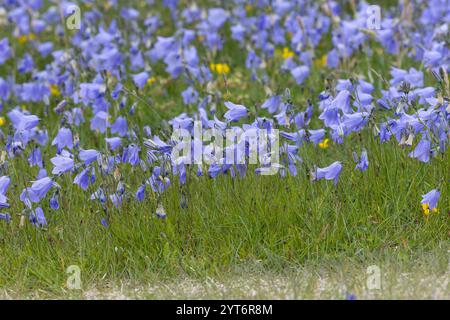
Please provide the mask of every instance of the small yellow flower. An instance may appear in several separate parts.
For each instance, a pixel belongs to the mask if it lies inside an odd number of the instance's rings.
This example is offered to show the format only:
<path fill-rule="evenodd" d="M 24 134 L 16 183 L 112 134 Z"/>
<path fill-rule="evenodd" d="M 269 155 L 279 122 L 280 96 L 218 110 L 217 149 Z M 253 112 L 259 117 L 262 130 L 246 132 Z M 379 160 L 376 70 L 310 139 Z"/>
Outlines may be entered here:
<path fill-rule="evenodd" d="M 4 117 L 0 117 L 0 126 L 1 126 L 5 125 L 6 121 Z"/>
<path fill-rule="evenodd" d="M 197 39 L 199 42 L 203 42 L 204 38 L 203 36 L 199 35 L 198 37 L 197 35 Z"/>
<path fill-rule="evenodd" d="M 50 86 L 50 91 L 52 96 L 60 96 L 61 94 L 57 85 L 55 84 L 54 84 Z"/>
<path fill-rule="evenodd" d="M 20 44 L 25 44 L 23 43 L 27 42 L 27 37 L 26 35 L 22 35 L 18 37 L 17 40 Z"/>
<path fill-rule="evenodd" d="M 425 215 L 429 215 L 430 214 L 429 205 L 426 203 L 422 204 L 421 204 L 423 212 Z"/>
<path fill-rule="evenodd" d="M 227 64 L 223 63 L 224 64 L 220 63 L 216 64 L 211 63 L 210 66 L 211 71 L 220 74 L 227 74 L 230 72 L 230 68 Z"/>
<path fill-rule="evenodd" d="M 329 139 L 327 138 L 325 139 L 317 145 L 320 147 L 318 148 L 325 149 L 329 147 Z"/>
<path fill-rule="evenodd" d="M 147 80 L 147 84 L 150 85 L 154 84 L 156 82 L 156 78 L 155 77 L 151 77 Z"/>
<path fill-rule="evenodd" d="M 327 64 L 327 56 L 325 53 L 322 57 L 315 60 L 314 63 L 317 67 L 325 67 Z"/>
<path fill-rule="evenodd" d="M 431 213 L 438 213 L 438 209 L 436 208 L 434 208 L 430 210 L 429 208 L 429 204 L 428 203 L 425 203 L 421 204 L 421 205 L 424 215 L 428 216 Z"/>
<path fill-rule="evenodd" d="M 285 60 L 294 56 L 294 52 L 291 51 L 288 47 L 284 47 L 283 49 L 283 53 L 282 54 L 284 60 L 285 58 Z"/>
<path fill-rule="evenodd" d="M 249 4 L 247 4 L 245 7 L 246 12 L 248 13 L 254 8 Z"/>
<path fill-rule="evenodd" d="M 230 70 L 229 71 L 229 66 L 226 64 L 218 64 L 217 63 L 216 68 L 217 73 L 222 74 L 222 73 L 227 74 L 228 74 Z"/>
<path fill-rule="evenodd" d="M 27 35 L 22 35 L 18 37 L 17 38 L 17 42 L 18 40 L 19 44 L 23 44 L 27 42 L 27 41 L 31 41 L 36 39 L 36 36 L 32 33 L 31 33 Z"/>

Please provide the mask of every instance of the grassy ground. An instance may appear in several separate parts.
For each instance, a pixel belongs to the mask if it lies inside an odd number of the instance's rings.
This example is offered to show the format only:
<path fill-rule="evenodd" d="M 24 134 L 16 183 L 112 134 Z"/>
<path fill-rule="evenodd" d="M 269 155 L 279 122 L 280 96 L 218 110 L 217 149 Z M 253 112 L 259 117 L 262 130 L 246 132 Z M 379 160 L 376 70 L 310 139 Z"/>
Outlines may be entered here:
<path fill-rule="evenodd" d="M 197 177 L 191 172 L 186 186 L 181 189 L 175 180 L 162 199 L 168 218 L 163 221 L 155 218 L 156 200 L 153 194 L 142 203 L 124 201 L 124 207 L 111 215 L 109 228 L 104 228 L 99 222 L 103 212 L 88 200 L 89 194 L 81 192 L 68 176 L 58 180 L 62 187 L 61 210 L 54 212 L 44 206 L 49 224 L 45 230 L 37 229 L 29 224 L 21 227 L 18 215 L 24 207 L 18 199 L 10 199 L 12 223 L 0 223 L 0 298 L 31 297 L 108 298 L 344 298 L 347 292 L 361 298 L 449 298 L 448 283 L 448 231 L 450 163 L 448 152 L 425 165 L 408 157 L 409 150 L 404 150 L 393 141 L 381 145 L 368 128 L 361 134 L 348 137 L 344 144 L 323 150 L 308 146 L 302 149 L 300 154 L 304 161 L 297 177 L 262 177 L 250 174 L 244 180 L 221 176 L 215 180 Z M 360 54 L 334 72 L 315 66 L 306 84 L 300 87 L 294 84 L 289 75 L 279 74 L 276 67 L 268 70 L 272 91 L 290 88 L 296 108 L 303 109 L 307 98 L 314 98 L 329 83 L 339 78 L 363 76 L 374 83 L 378 92 L 384 84 L 377 74 L 387 77 L 390 64 L 406 68 L 414 63 L 385 55 L 369 57 Z M 156 131 L 163 125 L 160 118 L 169 119 L 185 109 L 181 102 L 180 91 L 182 80 L 171 80 L 156 68 L 157 83 L 139 94 L 150 104 L 140 103 L 132 120 L 139 126 L 149 122 Z M 232 44 L 214 59 L 229 62 L 232 71 L 226 84 L 220 77 L 213 86 L 224 95 L 218 102 L 218 115 L 224 114 L 223 99 L 245 104 L 254 111 L 265 100 L 264 85 L 250 81 L 243 66 L 245 57 L 239 54 L 239 48 Z M 345 164 L 337 188 L 330 182 L 310 183 L 307 170 L 313 165 L 326 166 L 337 159 Z M 9 194 L 17 194 L 36 176 L 37 170 L 26 167 L 24 159 L 15 159 L 10 162 L 12 183 Z M 441 185 L 440 212 L 425 219 L 420 208 L 421 195 Z M 380 265 L 383 281 L 381 290 L 369 291 L 365 285 L 367 279 L 366 268 L 370 265 Z M 57 133 L 56 116 L 39 105 L 28 105 L 29 109 L 43 119 L 51 137 Z M 353 170 L 352 152 L 364 147 L 369 153 L 370 168 L 364 173 Z M 99 147 L 104 137 L 90 133 L 87 122 L 78 130 L 83 148 Z M 66 289 L 67 267 L 77 265 L 81 269 L 82 291 Z M 125 183 L 135 190 L 143 174 L 139 170 L 128 167 L 121 173 Z M 180 209 L 181 194 L 186 194 L 188 208 Z M 325 39 L 316 55 L 320 57 L 329 45 Z M 386 114 L 378 113 L 374 116 L 379 121 L 386 118 Z M 47 155 L 54 155 L 55 149 L 46 149 Z M 19 53 L 27 50 L 26 46 L 17 49 Z M 426 73 L 426 80 L 431 84 L 430 75 Z"/>
<path fill-rule="evenodd" d="M 20 286 L 10 286 L 0 291 L 0 298 L 5 299 L 27 298 L 32 299 L 62 298 L 75 299 L 339 299 L 347 299 L 351 296 L 356 299 L 450 299 L 449 282 L 450 269 L 448 255 L 442 245 L 431 252 L 417 252 L 415 257 L 402 255 L 398 249 L 395 254 L 385 253 L 381 255 L 359 258 L 355 256 L 336 259 L 326 259 L 316 262 L 309 262 L 291 269 L 287 268 L 282 271 L 269 270 L 254 260 L 251 265 L 235 265 L 232 270 L 213 276 L 194 277 L 183 274 L 163 280 L 154 273 L 142 275 L 137 280 L 122 278 L 113 282 L 108 277 L 88 283 L 83 282 L 81 290 L 70 290 L 63 286 L 56 290 L 29 288 L 25 290 Z M 370 286 L 374 268 L 379 267 L 379 286 Z M 82 272 L 82 281 L 88 278 Z"/>

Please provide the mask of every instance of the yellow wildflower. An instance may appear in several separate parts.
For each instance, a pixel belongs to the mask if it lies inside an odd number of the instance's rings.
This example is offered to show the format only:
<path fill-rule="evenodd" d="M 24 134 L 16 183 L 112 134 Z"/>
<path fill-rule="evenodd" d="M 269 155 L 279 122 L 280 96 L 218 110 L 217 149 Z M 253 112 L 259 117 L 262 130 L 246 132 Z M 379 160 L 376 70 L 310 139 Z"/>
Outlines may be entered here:
<path fill-rule="evenodd" d="M 6 121 L 4 117 L 0 117 L 0 126 L 1 126 L 5 125 Z"/>
<path fill-rule="evenodd" d="M 18 37 L 17 40 L 20 44 L 22 44 L 26 42 L 27 42 L 27 37 L 26 35 L 22 35 Z"/>
<path fill-rule="evenodd" d="M 210 66 L 211 71 L 220 74 L 227 74 L 230 72 L 230 68 L 227 64 L 223 63 L 224 64 L 220 63 L 216 64 L 211 63 Z"/>
<path fill-rule="evenodd" d="M 329 144 L 329 139 L 327 138 L 325 139 L 321 142 L 318 144 L 319 148 L 324 149 L 328 148 Z"/>
<path fill-rule="evenodd" d="M 294 56 L 294 52 L 291 51 L 288 47 L 285 47 L 284 46 L 283 51 L 282 55 L 285 60 Z"/>
<path fill-rule="evenodd" d="M 147 80 L 147 84 L 150 85 L 151 85 L 156 82 L 156 78 L 155 77 L 151 77 Z"/>
<path fill-rule="evenodd" d="M 254 8 L 249 4 L 247 4 L 245 7 L 246 12 L 248 13 Z"/>
<path fill-rule="evenodd" d="M 52 96 L 60 96 L 61 94 L 57 85 L 55 84 L 54 84 L 50 86 L 50 91 Z"/>
<path fill-rule="evenodd" d="M 223 64 L 223 72 L 227 74 L 228 73 L 230 72 L 230 68 L 227 64 Z"/>
<path fill-rule="evenodd" d="M 327 56 L 325 53 L 322 57 L 315 60 L 314 63 L 317 67 L 325 67 L 327 64 Z"/>
<path fill-rule="evenodd" d="M 21 44 L 23 44 L 27 42 L 27 41 L 31 41 L 36 39 L 36 36 L 32 33 L 31 33 L 27 35 L 22 35 L 18 37 L 17 36 L 17 41 Z"/>
<path fill-rule="evenodd" d="M 424 203 L 422 204 L 421 204 L 423 212 L 427 217 L 430 213 L 437 213 L 438 211 L 437 207 L 430 210 L 429 208 L 429 204 L 428 203 Z"/>
<path fill-rule="evenodd" d="M 222 73 L 227 74 L 228 74 L 230 70 L 229 71 L 229 66 L 226 64 L 218 64 L 217 63 L 216 68 L 217 73 L 222 74 Z"/>

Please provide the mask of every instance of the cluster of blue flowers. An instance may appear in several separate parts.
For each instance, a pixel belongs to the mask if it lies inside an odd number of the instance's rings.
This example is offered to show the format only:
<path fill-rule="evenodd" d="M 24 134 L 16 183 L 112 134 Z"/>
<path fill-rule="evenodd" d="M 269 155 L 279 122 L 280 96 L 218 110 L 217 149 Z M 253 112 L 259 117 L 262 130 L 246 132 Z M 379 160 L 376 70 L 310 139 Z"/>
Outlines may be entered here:
<path fill-rule="evenodd" d="M 101 1 L 80 1 L 82 16 L 79 30 L 66 30 L 66 19 L 75 14 L 70 10 L 77 4 L 62 0 L 54 4 L 39 0 L 5 0 L 0 3 L 0 26 L 11 34 L 0 40 L 0 109 L 9 128 L 1 129 L 2 157 L 0 172 L 0 210 L 9 208 L 8 197 L 8 188 L 12 179 L 19 179 L 8 164 L 9 159 L 19 158 L 40 169 L 34 180 L 13 182 L 23 186 L 20 198 L 29 221 L 37 226 L 45 226 L 44 201 L 53 211 L 60 208 L 60 197 L 64 192 L 60 178 L 66 175 L 95 202 L 106 210 L 109 202 L 118 209 L 126 201 L 143 201 L 151 191 L 158 202 L 156 213 L 161 219 L 167 216 L 159 198 L 176 177 L 183 186 L 191 169 L 198 175 L 216 178 L 221 175 L 245 176 L 250 168 L 261 174 L 267 167 L 252 168 L 248 163 L 226 164 L 221 154 L 214 154 L 209 165 L 190 165 L 170 158 L 175 142 L 165 134 L 153 132 L 149 125 L 138 126 L 134 115 L 147 87 L 155 81 L 157 67 L 162 66 L 167 78 L 184 79 L 185 87 L 180 96 L 190 111 L 169 119 L 170 130 L 183 129 L 193 132 L 195 121 L 201 121 L 202 132 L 213 128 L 223 130 L 279 129 L 281 138 L 279 175 L 295 174 L 303 162 L 301 149 L 306 143 L 325 148 L 329 141 L 341 145 L 346 137 L 370 127 L 382 144 L 395 138 L 401 146 L 411 149 L 409 156 L 426 163 L 446 151 L 449 135 L 450 6 L 447 0 L 423 0 L 401 1 L 398 7 L 384 10 L 379 29 L 368 29 L 368 4 L 361 1 L 350 15 L 336 1 L 282 0 L 227 1 L 222 8 L 181 7 L 177 0 L 143 1 L 120 8 L 117 0 Z M 306 82 L 315 64 L 331 69 L 344 68 L 354 55 L 390 54 L 408 57 L 422 67 L 405 70 L 392 66 L 388 80 L 374 70 L 377 79 L 343 78 L 310 99 L 308 104 L 301 110 L 293 105 L 289 89 L 282 93 L 267 90 L 267 97 L 253 113 L 244 105 L 221 100 L 221 92 L 211 92 L 211 84 L 233 73 L 234 65 L 210 62 L 230 42 L 245 54 L 245 67 L 250 79 L 269 86 L 268 64 L 299 85 Z M 345 162 L 343 158 L 325 167 L 311 166 L 311 180 L 332 180 L 336 186 Z M 127 186 L 118 173 L 123 166 L 134 166 L 132 173 L 144 178 L 139 186 Z M 354 156 L 355 170 L 365 171 L 368 167 L 370 154 L 362 147 Z M 424 211 L 436 209 L 440 194 L 438 190 L 431 190 L 422 201 Z M 88 128 L 104 142 L 104 148 L 93 149 L 90 139 L 80 140 L 80 132 Z M 322 57 L 315 56 L 321 40 L 331 34 L 332 48 Z M 29 110 L 28 105 L 40 107 L 39 115 L 55 114 L 60 123 L 47 123 Z M 160 13 L 169 11 L 175 32 L 167 36 L 167 22 Z M 424 86 L 424 73 L 433 74 L 436 86 Z M 216 111 L 217 102 L 223 103 L 227 110 L 222 119 Z M 55 136 L 50 136 L 46 127 L 60 126 Z M 0 219 L 11 220 L 10 214 L 0 212 Z M 28 46 L 26 52 L 19 56 L 20 44 Z M 52 150 L 49 159 L 45 158 L 43 150 Z M 106 215 L 100 218 L 103 225 L 109 224 Z M 381 52 L 374 52 L 374 43 L 382 47 Z M 110 16 L 111 11 L 120 12 L 118 17 Z M 47 171 L 48 159 L 52 164 L 51 172 Z M 376 94 L 376 88 L 382 87 L 381 95 Z"/>

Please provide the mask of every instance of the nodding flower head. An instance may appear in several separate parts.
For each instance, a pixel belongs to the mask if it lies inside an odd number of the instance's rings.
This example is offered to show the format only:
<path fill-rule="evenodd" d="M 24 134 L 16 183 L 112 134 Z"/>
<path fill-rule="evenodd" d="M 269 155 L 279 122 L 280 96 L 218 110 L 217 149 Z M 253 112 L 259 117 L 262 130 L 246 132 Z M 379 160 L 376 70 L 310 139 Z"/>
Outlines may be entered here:
<path fill-rule="evenodd" d="M 117 134 L 122 137 L 124 137 L 126 134 L 128 130 L 128 128 L 126 118 L 119 116 L 111 127 L 111 133 L 113 134 Z"/>
<path fill-rule="evenodd" d="M 98 200 L 103 204 L 105 204 L 107 199 L 106 200 L 106 196 L 102 188 L 98 188 L 92 195 L 91 193 L 91 200 Z"/>
<path fill-rule="evenodd" d="M 32 149 L 28 158 L 28 160 L 31 166 L 33 166 L 35 165 L 41 168 L 42 168 L 43 164 L 42 160 L 42 156 L 40 148 L 37 146 Z"/>
<path fill-rule="evenodd" d="M 72 149 L 73 147 L 73 140 L 72 131 L 68 128 L 61 128 L 58 133 L 56 137 L 54 139 L 52 143 L 52 145 L 56 145 L 58 149 L 58 152 L 64 148 L 65 147 Z"/>
<path fill-rule="evenodd" d="M 431 153 L 430 154 L 431 148 L 431 142 L 426 139 L 422 139 L 417 145 L 415 149 L 408 155 L 413 158 L 417 158 L 420 161 L 425 163 L 429 162 Z"/>
<path fill-rule="evenodd" d="M 369 164 L 367 151 L 364 148 L 361 153 L 361 155 L 359 158 L 358 156 L 354 151 L 353 153 L 353 157 L 355 162 L 357 163 L 355 169 L 357 169 L 361 171 L 366 171 L 369 165 Z"/>
<path fill-rule="evenodd" d="M 6 222 L 10 222 L 11 218 L 10 214 L 6 213 L 0 213 L 0 220 L 5 220 Z"/>
<path fill-rule="evenodd" d="M 54 167 L 52 171 L 52 174 L 56 174 L 56 175 L 65 173 L 72 170 L 74 166 L 74 160 L 68 156 L 64 156 L 60 155 L 62 156 L 58 156 L 51 158 L 51 162 L 53 163 Z"/>
<path fill-rule="evenodd" d="M 84 165 L 88 165 L 93 162 L 96 161 L 99 155 L 99 153 L 98 151 L 93 149 L 85 150 L 81 149 L 78 155 L 78 156 L 80 160 L 84 161 Z"/>
<path fill-rule="evenodd" d="M 341 162 L 337 161 L 333 163 L 330 166 L 322 168 L 316 168 L 312 170 L 311 175 L 313 181 L 318 180 L 324 179 L 329 180 L 334 180 L 334 185 L 337 185 L 338 180 L 340 174 L 342 170 L 342 166 Z"/>
<path fill-rule="evenodd" d="M 0 195 L 0 209 L 3 208 L 9 208 L 10 206 L 7 201 L 8 201 L 8 199 L 5 195 L 1 194 Z"/>
<path fill-rule="evenodd" d="M 431 213 L 436 213 L 438 212 L 437 205 L 438 202 L 440 197 L 440 192 L 436 189 L 434 189 L 429 192 L 423 195 L 422 194 L 422 199 L 421 203 L 422 209 L 425 215 L 429 215 Z"/>
<path fill-rule="evenodd" d="M 123 162 L 127 162 L 134 166 L 139 164 L 140 163 L 140 159 L 139 155 L 140 149 L 136 144 L 130 144 L 124 151 L 122 159 Z"/>
<path fill-rule="evenodd" d="M 79 185 L 83 190 L 87 190 L 91 182 L 89 175 L 90 168 L 89 167 L 82 170 L 82 171 L 75 176 L 73 183 Z"/>
<path fill-rule="evenodd" d="M 56 210 L 58 210 L 60 206 L 59 205 L 58 196 L 55 194 L 50 200 L 49 202 L 51 209 Z"/>
<path fill-rule="evenodd" d="M 224 103 L 226 104 L 225 105 L 229 110 L 225 113 L 224 117 L 230 122 L 237 121 L 246 116 L 248 112 L 247 108 L 245 106 L 241 105 L 237 105 L 228 101 Z"/>
<path fill-rule="evenodd" d="M 51 189 L 54 184 L 52 179 L 49 177 L 45 177 L 41 179 L 34 182 L 31 187 L 31 192 L 33 192 L 39 199 L 40 200 L 44 198 L 49 190 Z"/>
<path fill-rule="evenodd" d="M 135 197 L 138 201 L 142 202 L 144 200 L 145 196 L 146 187 L 145 183 L 144 183 L 140 185 L 135 195 Z"/>
<path fill-rule="evenodd" d="M 113 151 L 119 147 L 120 145 L 121 147 L 121 138 L 119 137 L 112 137 L 110 138 L 105 138 L 105 140 L 107 143 L 110 149 Z"/>
<path fill-rule="evenodd" d="M 4 176 L 0 177 L 0 194 L 5 195 L 7 191 L 10 184 L 11 179 L 7 176 Z"/>
<path fill-rule="evenodd" d="M 156 211 L 156 216 L 161 219 L 165 219 L 167 216 L 166 212 L 162 204 L 160 203 L 157 208 Z"/>
<path fill-rule="evenodd" d="M 38 203 L 43 199 L 44 199 L 49 190 L 54 186 L 60 187 L 54 183 L 52 179 L 48 177 L 43 177 L 33 183 L 31 187 L 25 188 L 20 196 L 20 200 L 26 204 L 29 208 L 31 206 L 31 202 Z"/>
<path fill-rule="evenodd" d="M 34 211 L 32 211 L 29 217 L 30 222 L 36 226 L 37 227 L 43 227 L 47 225 L 47 221 L 43 211 L 41 207 L 37 207 Z"/>
<path fill-rule="evenodd" d="M 8 117 L 9 117 L 16 131 L 19 131 L 30 130 L 37 126 L 39 123 L 39 119 L 38 117 L 34 115 L 30 115 L 23 113 L 20 111 L 16 109 L 14 109 L 8 113 Z"/>
<path fill-rule="evenodd" d="M 310 70 L 308 66 L 299 66 L 291 70 L 291 74 L 294 78 L 296 80 L 297 84 L 302 84 L 307 77 L 308 77 Z"/>
<path fill-rule="evenodd" d="M 140 89 L 142 89 L 147 83 L 148 78 L 149 80 L 149 74 L 145 71 L 138 74 L 133 75 L 133 80 L 135 85 Z"/>

